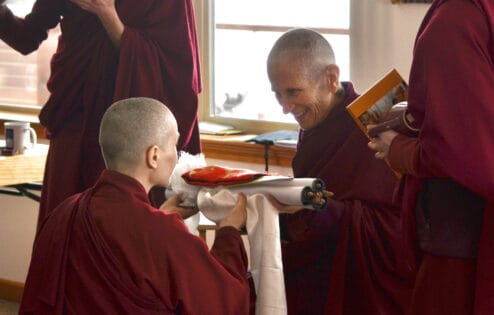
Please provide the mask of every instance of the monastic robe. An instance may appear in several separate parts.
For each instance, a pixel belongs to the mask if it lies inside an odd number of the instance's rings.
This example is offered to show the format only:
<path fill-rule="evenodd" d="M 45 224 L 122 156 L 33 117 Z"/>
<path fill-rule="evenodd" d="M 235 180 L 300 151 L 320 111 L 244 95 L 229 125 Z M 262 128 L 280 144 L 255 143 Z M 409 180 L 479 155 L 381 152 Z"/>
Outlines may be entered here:
<path fill-rule="evenodd" d="M 400 251 L 401 242 L 400 211 L 392 202 L 397 177 L 384 161 L 375 159 L 373 153 L 367 146 L 367 139 L 344 108 L 358 96 L 350 83 L 343 82 L 346 97 L 329 115 L 323 123 L 313 129 L 300 131 L 297 152 L 293 161 L 294 177 L 317 177 L 323 179 L 327 189 L 335 194 L 327 209 L 322 211 L 304 210 L 295 214 L 285 216 L 281 222 L 284 233 L 282 247 L 289 314 L 403 314 L 413 287 L 413 274 L 403 266 Z"/>
<path fill-rule="evenodd" d="M 49 215 L 42 225 L 35 241 L 33 253 L 20 310 L 20 314 L 186 314 L 249 314 L 249 285 L 247 279 L 247 256 L 239 231 L 231 227 L 217 229 L 215 241 L 210 252 L 205 242 L 189 232 L 178 214 L 159 210 L 151 206 L 143 186 L 133 178 L 113 171 L 104 171 L 94 187 L 67 199 Z"/>
<path fill-rule="evenodd" d="M 201 151 L 197 121 L 197 95 L 201 89 L 199 61 L 193 5 L 191 0 L 176 0 L 172 1 L 150 0 L 134 1 L 124 0 L 116 2 L 117 13 L 125 26 L 119 49 L 115 48 L 98 18 L 69 1 L 61 0 L 37 0 L 30 14 L 24 19 L 16 18 L 9 12 L 0 24 L 0 38 L 15 49 L 25 54 L 35 51 L 47 36 L 47 31 L 60 23 L 61 31 L 57 49 L 51 60 L 51 75 L 48 82 L 50 97 L 41 112 L 40 119 L 50 138 L 50 144 L 43 185 L 39 222 L 57 205 L 67 197 L 94 184 L 104 166 L 98 143 L 99 124 L 105 110 L 115 101 L 125 98 L 143 96 L 155 98 L 165 103 L 177 118 L 180 135 L 178 148 L 194 154 Z"/>
<path fill-rule="evenodd" d="M 460 209 L 451 201 L 452 197 L 463 199 L 481 200 L 483 204 L 479 240 L 472 247 L 477 257 L 438 254 L 448 242 L 441 242 L 434 251 L 425 254 L 421 263 L 412 311 L 419 314 L 492 314 L 494 310 L 494 171 L 492 160 L 494 154 L 494 87 L 494 3 L 490 0 L 435 0 L 427 13 L 419 29 L 415 44 L 409 83 L 409 109 L 420 127 L 420 137 L 414 140 L 399 136 L 392 142 L 389 153 L 390 164 L 400 172 L 404 173 L 403 188 L 405 247 L 409 249 L 407 264 L 413 267 L 423 257 L 418 249 L 420 238 L 416 239 L 422 225 L 416 209 L 419 204 L 417 196 L 431 180 L 447 180 L 462 190 L 454 195 L 436 196 L 432 200 L 436 206 L 430 209 L 432 231 L 452 215 L 474 215 L 478 207 L 477 200 Z M 450 225 L 456 229 L 445 229 L 442 234 L 449 232 L 455 243 L 464 241 L 466 235 L 455 231 L 464 227 L 467 220 L 462 219 Z M 444 212 L 443 220 L 434 221 L 435 212 Z M 464 277 L 461 283 L 451 282 L 460 274 Z"/>

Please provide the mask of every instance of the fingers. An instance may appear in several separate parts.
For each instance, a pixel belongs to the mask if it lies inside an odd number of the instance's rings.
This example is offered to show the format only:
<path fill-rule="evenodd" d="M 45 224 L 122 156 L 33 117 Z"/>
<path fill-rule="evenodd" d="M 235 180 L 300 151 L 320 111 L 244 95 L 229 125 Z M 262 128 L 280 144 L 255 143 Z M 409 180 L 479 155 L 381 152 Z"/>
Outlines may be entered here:
<path fill-rule="evenodd" d="M 243 193 L 239 193 L 237 197 L 237 202 L 235 208 L 235 209 L 239 208 L 244 209 L 246 208 L 246 204 L 247 200 L 245 194 Z"/>
<path fill-rule="evenodd" d="M 267 197 L 268 201 L 276 208 L 278 209 L 282 207 L 282 206 L 274 196 L 270 194 L 268 194 Z"/>
<path fill-rule="evenodd" d="M 227 217 L 219 222 L 219 227 L 231 226 L 239 230 L 245 226 L 247 218 L 246 204 L 247 202 L 246 197 L 243 193 L 239 193 L 237 197 L 237 201 L 233 209 Z"/>

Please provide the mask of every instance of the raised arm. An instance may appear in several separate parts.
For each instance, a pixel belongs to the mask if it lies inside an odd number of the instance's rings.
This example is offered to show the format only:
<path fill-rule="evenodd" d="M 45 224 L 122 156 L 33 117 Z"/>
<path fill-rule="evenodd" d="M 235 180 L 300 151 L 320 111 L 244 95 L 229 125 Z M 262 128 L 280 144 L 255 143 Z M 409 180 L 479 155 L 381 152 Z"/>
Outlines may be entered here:
<path fill-rule="evenodd" d="M 48 36 L 48 31 L 52 28 L 56 27 L 60 20 L 62 13 L 63 5 L 64 1 L 60 0 L 40 0 L 36 1 L 31 12 L 24 18 L 20 18 L 14 15 L 11 11 L 5 4 L 5 0 L 1 0 L 0 5 L 0 38 L 7 44 L 14 49 L 25 55 L 37 50 L 40 45 Z"/>

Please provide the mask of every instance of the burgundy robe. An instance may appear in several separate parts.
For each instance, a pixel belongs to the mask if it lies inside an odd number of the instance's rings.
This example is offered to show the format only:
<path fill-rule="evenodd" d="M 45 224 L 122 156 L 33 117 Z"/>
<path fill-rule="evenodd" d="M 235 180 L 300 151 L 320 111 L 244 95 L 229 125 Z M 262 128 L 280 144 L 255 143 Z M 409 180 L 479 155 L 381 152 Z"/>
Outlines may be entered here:
<path fill-rule="evenodd" d="M 155 98 L 165 103 L 177 118 L 180 135 L 178 148 L 194 154 L 201 151 L 197 121 L 197 95 L 201 89 L 199 61 L 193 5 L 191 0 L 176 0 L 172 1 L 150 0 L 134 1 L 124 0 L 116 2 L 116 9 L 125 27 L 121 40 L 120 51 L 116 50 L 98 18 L 69 1 L 61 0 L 37 0 L 30 14 L 24 19 L 15 18 L 10 12 L 0 25 L 0 38 L 15 49 L 25 54 L 34 51 L 47 36 L 47 31 L 60 23 L 62 34 L 59 39 L 57 50 L 51 61 L 51 74 L 48 84 L 50 97 L 40 113 L 40 121 L 46 128 L 51 140 L 44 178 L 39 222 L 64 199 L 93 185 L 104 168 L 104 164 L 98 144 L 99 123 L 105 110 L 115 101 L 130 97 L 144 96 Z"/>
<path fill-rule="evenodd" d="M 178 214 L 159 210 L 151 206 L 143 186 L 131 177 L 112 171 L 104 171 L 95 186 L 66 200 L 49 215 L 42 225 L 36 238 L 30 267 L 20 308 L 20 314 L 133 314 L 249 314 L 249 285 L 247 279 L 248 260 L 239 231 L 228 226 L 218 230 L 210 254 L 205 241 L 189 233 Z"/>
<path fill-rule="evenodd" d="M 409 250 L 407 263 L 412 267 L 421 258 L 417 256 L 416 212 L 417 195 L 426 180 L 435 177 L 448 178 L 465 189 L 483 199 L 484 203 L 482 224 L 477 259 L 425 255 L 421 263 L 413 307 L 414 313 L 439 312 L 446 314 L 494 314 L 494 165 L 491 160 L 494 155 L 494 87 L 494 2 L 490 0 L 435 0 L 426 15 L 417 34 L 409 83 L 409 108 L 421 129 L 419 138 L 415 141 L 399 136 L 391 143 L 389 159 L 392 166 L 405 174 L 403 184 L 404 219 L 406 246 Z M 452 283 L 451 275 L 463 274 L 463 283 Z M 449 197 L 444 197 L 444 211 L 450 211 Z M 471 212 L 473 205 L 463 211 Z"/>
<path fill-rule="evenodd" d="M 294 176 L 299 177 L 317 177 L 324 180 L 326 189 L 335 193 L 334 199 L 330 203 L 328 209 L 321 211 L 305 210 L 292 215 L 284 215 L 282 222 L 282 247 L 289 314 L 402 314 L 409 300 L 413 283 L 413 275 L 402 262 L 400 250 L 401 243 L 400 210 L 391 203 L 397 177 L 383 161 L 375 159 L 373 153 L 367 146 L 367 139 L 344 108 L 357 97 L 352 84 L 344 82 L 346 96 L 343 102 L 333 110 L 325 121 L 314 129 L 300 131 L 298 147 L 293 163 Z"/>

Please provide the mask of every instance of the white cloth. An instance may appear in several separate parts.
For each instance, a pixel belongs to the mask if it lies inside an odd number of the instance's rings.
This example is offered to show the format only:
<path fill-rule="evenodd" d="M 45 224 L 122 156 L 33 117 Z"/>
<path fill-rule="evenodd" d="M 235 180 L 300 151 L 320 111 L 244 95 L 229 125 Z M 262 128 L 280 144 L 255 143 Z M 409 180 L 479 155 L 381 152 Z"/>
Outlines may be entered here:
<path fill-rule="evenodd" d="M 196 205 L 196 197 L 200 187 L 188 185 L 181 176 L 183 174 L 193 169 L 206 166 L 207 165 L 204 154 L 200 153 L 195 156 L 184 151 L 180 151 L 180 156 L 170 177 L 168 186 L 166 192 L 166 197 L 169 198 L 177 193 L 181 194 L 183 201 L 180 205 L 186 207 L 191 207 Z M 184 220 L 184 223 L 192 234 L 196 234 L 200 218 L 200 214 L 198 213 Z"/>
<path fill-rule="evenodd" d="M 247 229 L 250 248 L 250 264 L 257 297 L 256 310 L 256 315 L 282 315 L 287 314 L 286 300 L 281 252 L 280 236 L 278 218 L 278 212 L 271 204 L 264 195 L 260 194 L 247 195 Z M 236 194 L 229 190 L 221 188 L 202 188 L 199 192 L 197 198 L 197 204 L 201 212 L 210 220 L 217 223 L 227 216 L 236 203 Z"/>

